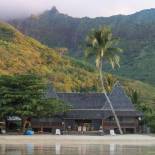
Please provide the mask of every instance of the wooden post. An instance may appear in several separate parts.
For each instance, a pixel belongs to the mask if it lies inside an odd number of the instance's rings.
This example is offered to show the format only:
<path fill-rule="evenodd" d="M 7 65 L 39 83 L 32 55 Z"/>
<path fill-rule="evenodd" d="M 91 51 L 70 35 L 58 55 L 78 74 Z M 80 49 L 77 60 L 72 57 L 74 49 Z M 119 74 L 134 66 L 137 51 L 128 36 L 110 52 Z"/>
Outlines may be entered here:
<path fill-rule="evenodd" d="M 102 131 L 104 128 L 104 120 L 102 118 Z"/>
<path fill-rule="evenodd" d="M 43 131 L 43 126 L 41 126 L 41 133 L 43 133 L 44 129 Z"/>
<path fill-rule="evenodd" d="M 64 121 L 64 131 L 66 131 L 66 127 L 65 120 Z"/>

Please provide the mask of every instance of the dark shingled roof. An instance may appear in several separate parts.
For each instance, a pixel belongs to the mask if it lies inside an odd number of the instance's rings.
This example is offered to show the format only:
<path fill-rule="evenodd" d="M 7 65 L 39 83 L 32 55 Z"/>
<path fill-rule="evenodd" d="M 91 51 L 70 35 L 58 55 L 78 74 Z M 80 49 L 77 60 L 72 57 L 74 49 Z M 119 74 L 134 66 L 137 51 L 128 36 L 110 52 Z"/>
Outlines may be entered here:
<path fill-rule="evenodd" d="M 45 98 L 49 98 L 47 99 L 52 98 L 58 98 L 57 94 L 52 86 L 49 84 L 45 92 Z"/>
<path fill-rule="evenodd" d="M 69 118 L 76 119 L 100 119 L 104 118 L 106 113 L 100 110 L 91 110 L 93 111 L 87 110 L 72 110 L 68 112 L 67 112 L 65 116 L 64 117 L 64 118 L 68 118 L 69 120 Z"/>
<path fill-rule="evenodd" d="M 69 119 L 69 118 L 76 119 L 97 119 L 106 118 L 113 115 L 112 114 L 109 104 L 106 100 L 105 95 L 102 93 L 55 93 L 53 89 L 50 86 L 48 89 L 49 93 L 47 93 L 48 98 L 58 98 L 71 105 L 71 110 L 65 114 L 64 118 Z M 142 113 L 138 112 L 135 108 L 128 96 L 126 94 L 122 86 L 117 82 L 114 86 L 112 93 L 108 95 L 116 112 L 117 115 L 122 116 L 131 116 L 135 117 L 142 116 Z"/>
<path fill-rule="evenodd" d="M 112 114 L 111 110 L 72 110 L 68 112 L 67 112 L 64 117 L 66 119 L 101 119 L 105 118 L 104 119 L 114 115 Z M 133 117 L 137 117 L 142 116 L 142 113 L 137 111 L 116 111 L 116 113 L 118 116 Z"/>
<path fill-rule="evenodd" d="M 105 103 L 106 99 L 103 93 L 57 93 L 58 97 L 62 100 L 71 105 L 72 109 L 101 109 Z"/>
<path fill-rule="evenodd" d="M 109 95 L 110 101 L 111 101 L 113 106 L 115 110 L 135 110 L 135 108 L 129 97 L 127 95 L 124 89 L 120 84 L 118 81 L 114 86 L 114 87 L 111 94 Z M 105 109 L 110 109 L 109 105 L 106 100 L 106 103 L 104 107 L 102 108 Z"/>
<path fill-rule="evenodd" d="M 72 109 L 104 109 L 109 110 L 111 109 L 107 101 L 106 100 L 105 95 L 102 93 L 57 93 L 57 94 L 59 98 L 67 103 L 69 103 L 72 107 Z M 128 110 L 132 111 L 136 109 L 135 108 L 128 96 L 126 94 L 122 86 L 118 83 L 116 83 L 111 94 L 110 93 L 109 97 L 115 110 Z"/>

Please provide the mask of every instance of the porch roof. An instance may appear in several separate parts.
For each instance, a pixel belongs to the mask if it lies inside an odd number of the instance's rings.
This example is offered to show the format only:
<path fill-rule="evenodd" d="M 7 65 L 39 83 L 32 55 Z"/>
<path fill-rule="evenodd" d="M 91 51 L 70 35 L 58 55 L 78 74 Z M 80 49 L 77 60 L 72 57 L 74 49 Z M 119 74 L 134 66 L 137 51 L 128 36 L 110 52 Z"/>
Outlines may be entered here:
<path fill-rule="evenodd" d="M 113 116 L 112 112 L 109 110 L 98 110 L 100 109 L 96 110 L 89 109 L 87 110 L 72 110 L 68 112 L 64 115 L 64 119 L 105 119 L 111 116 Z M 128 111 L 122 110 L 118 110 L 116 111 L 115 111 L 117 115 L 117 116 L 122 117 L 138 117 L 144 115 L 140 112 L 136 111 Z"/>

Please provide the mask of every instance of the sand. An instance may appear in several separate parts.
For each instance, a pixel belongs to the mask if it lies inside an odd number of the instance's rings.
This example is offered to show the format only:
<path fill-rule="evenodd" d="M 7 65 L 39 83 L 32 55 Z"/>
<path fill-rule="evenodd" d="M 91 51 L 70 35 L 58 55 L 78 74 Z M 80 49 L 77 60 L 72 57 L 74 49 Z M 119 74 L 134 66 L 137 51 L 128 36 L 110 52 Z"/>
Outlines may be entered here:
<path fill-rule="evenodd" d="M 112 136 L 108 135 L 104 136 L 86 136 L 66 135 L 59 135 L 61 136 L 55 135 L 35 135 L 31 136 L 17 135 L 1 135 L 0 138 L 0 144 L 29 144 L 27 143 L 36 144 L 61 144 L 65 145 L 72 144 L 111 144 L 130 145 L 155 145 L 155 135 L 120 135 Z"/>

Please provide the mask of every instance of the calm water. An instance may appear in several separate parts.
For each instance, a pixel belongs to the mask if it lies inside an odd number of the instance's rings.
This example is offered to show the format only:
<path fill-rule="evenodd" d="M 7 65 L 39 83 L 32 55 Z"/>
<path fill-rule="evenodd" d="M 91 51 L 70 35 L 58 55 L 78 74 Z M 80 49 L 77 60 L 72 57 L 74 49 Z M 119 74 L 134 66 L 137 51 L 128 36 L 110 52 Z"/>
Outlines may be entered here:
<path fill-rule="evenodd" d="M 0 145 L 0 155 L 155 155 L 155 146 L 130 146 L 112 145 L 69 145 L 58 145 L 60 144 L 54 145 L 36 145 L 29 144 L 25 145 Z"/>

